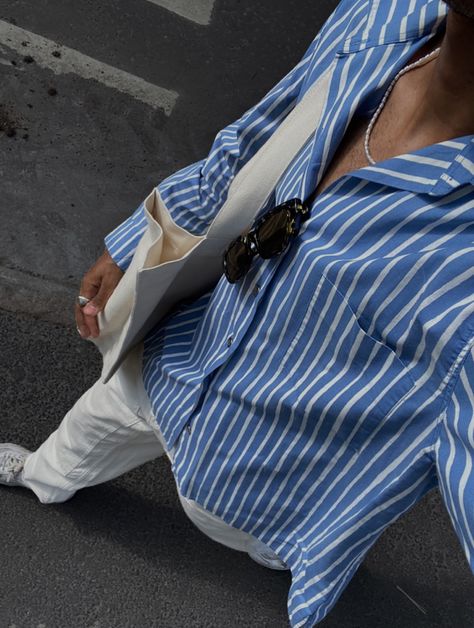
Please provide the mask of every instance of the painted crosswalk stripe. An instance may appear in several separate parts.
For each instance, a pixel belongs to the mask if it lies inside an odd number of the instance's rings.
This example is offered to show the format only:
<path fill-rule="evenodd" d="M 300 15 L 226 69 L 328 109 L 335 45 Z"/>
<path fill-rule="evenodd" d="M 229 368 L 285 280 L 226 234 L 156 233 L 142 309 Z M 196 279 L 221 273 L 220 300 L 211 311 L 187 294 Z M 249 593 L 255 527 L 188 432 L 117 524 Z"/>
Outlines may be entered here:
<path fill-rule="evenodd" d="M 206 25 L 210 24 L 212 11 L 216 0 L 147 0 L 150 2 L 167 9 L 179 15 L 195 22 L 199 24 Z"/>
<path fill-rule="evenodd" d="M 92 79 L 128 95 L 156 109 L 162 109 L 166 115 L 170 115 L 178 98 L 178 93 L 150 83 L 132 74 L 101 62 L 78 51 L 68 47 L 60 45 L 53 41 L 4 21 L 0 19 L 0 47 L 8 48 L 24 55 L 31 55 L 39 66 L 50 69 L 56 74 L 62 74 L 73 73 L 85 79 Z M 54 56 L 53 52 L 60 51 L 60 56 Z"/>

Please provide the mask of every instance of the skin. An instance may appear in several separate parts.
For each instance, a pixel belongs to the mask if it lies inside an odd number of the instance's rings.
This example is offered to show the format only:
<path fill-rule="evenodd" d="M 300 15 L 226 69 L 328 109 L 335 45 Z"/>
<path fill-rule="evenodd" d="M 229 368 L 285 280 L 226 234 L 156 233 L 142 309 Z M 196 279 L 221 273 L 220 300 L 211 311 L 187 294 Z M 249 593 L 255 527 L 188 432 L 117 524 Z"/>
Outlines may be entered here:
<path fill-rule="evenodd" d="M 440 142 L 474 133 L 474 19 L 458 12 L 458 6 L 468 14 L 469 7 L 474 14 L 474 0 L 450 0 L 445 32 L 441 29 L 422 46 L 409 60 L 410 64 L 439 48 L 439 53 L 423 65 L 413 68 L 398 79 L 374 128 L 371 137 L 372 156 L 377 162 L 398 154 L 407 153 Z M 367 121 L 363 120 L 361 128 L 365 131 Z"/>
<path fill-rule="evenodd" d="M 79 294 L 87 297 L 92 300 L 82 309 L 76 302 L 75 309 L 75 316 L 76 324 L 80 334 L 84 338 L 99 336 L 99 329 L 97 317 L 99 312 L 103 310 L 107 301 L 122 277 L 124 273 L 114 261 L 106 249 L 103 253 L 83 277 L 80 287 Z"/>
<path fill-rule="evenodd" d="M 474 0 L 449 0 L 447 3 L 450 8 L 448 13 L 444 38 L 436 44 L 441 46 L 439 54 L 436 58 L 415 72 L 406 74 L 413 87 L 407 111 L 402 112 L 402 126 L 398 137 L 412 138 L 432 138 L 434 142 L 450 137 L 457 137 L 474 133 Z"/>
<path fill-rule="evenodd" d="M 392 99 L 399 104 L 396 117 L 399 127 L 396 137 L 401 145 L 421 146 L 474 133 L 474 0 L 445 0 L 449 7 L 444 38 L 432 44 L 441 46 L 438 57 L 415 71 L 406 73 L 403 97 Z M 79 292 L 92 300 L 82 309 L 76 303 L 75 310 L 76 323 L 82 338 L 99 336 L 97 316 L 104 308 L 110 296 L 123 276 L 123 272 L 115 263 L 106 249 L 83 277 Z"/>

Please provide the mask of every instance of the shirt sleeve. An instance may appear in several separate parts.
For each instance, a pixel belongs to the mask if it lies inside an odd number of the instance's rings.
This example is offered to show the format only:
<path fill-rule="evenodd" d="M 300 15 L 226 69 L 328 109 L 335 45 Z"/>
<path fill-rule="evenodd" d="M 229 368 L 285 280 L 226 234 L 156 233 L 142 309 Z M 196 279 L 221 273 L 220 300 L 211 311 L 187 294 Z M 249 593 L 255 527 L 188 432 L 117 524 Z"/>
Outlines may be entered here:
<path fill-rule="evenodd" d="M 366 2 L 366 0 L 342 0 L 324 24 L 297 65 L 286 75 L 254 106 L 248 110 L 239 118 L 218 132 L 206 157 L 180 170 L 166 178 L 157 186 L 161 196 L 172 218 L 178 225 L 196 235 L 204 234 L 226 199 L 230 184 L 240 170 L 267 141 L 309 88 L 308 77 L 311 77 L 311 84 L 324 71 L 334 55 L 335 47 L 342 39 L 347 27 L 346 13 L 349 5 Z M 143 201 L 134 213 L 104 238 L 105 245 L 113 259 L 123 271 L 127 269 L 142 235 L 147 228 Z"/>
<path fill-rule="evenodd" d="M 439 432 L 435 450 L 439 489 L 453 525 L 472 571 L 474 574 L 474 344 L 468 351 L 439 427 Z"/>

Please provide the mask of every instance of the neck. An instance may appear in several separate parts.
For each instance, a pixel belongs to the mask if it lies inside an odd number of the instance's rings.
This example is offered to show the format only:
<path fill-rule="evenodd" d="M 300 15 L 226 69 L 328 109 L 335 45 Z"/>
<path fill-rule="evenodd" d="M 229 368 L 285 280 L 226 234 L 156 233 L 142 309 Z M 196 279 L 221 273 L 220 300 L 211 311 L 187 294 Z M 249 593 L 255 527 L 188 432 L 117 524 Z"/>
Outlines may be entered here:
<path fill-rule="evenodd" d="M 415 112 L 405 130 L 407 135 L 412 134 L 420 135 L 429 132 L 435 136 L 448 136 L 452 138 L 474 133 L 474 19 L 462 15 L 450 9 L 447 16 L 445 35 L 441 42 L 435 45 L 441 46 L 438 56 L 424 66 L 424 71 L 413 79 L 417 95 Z"/>

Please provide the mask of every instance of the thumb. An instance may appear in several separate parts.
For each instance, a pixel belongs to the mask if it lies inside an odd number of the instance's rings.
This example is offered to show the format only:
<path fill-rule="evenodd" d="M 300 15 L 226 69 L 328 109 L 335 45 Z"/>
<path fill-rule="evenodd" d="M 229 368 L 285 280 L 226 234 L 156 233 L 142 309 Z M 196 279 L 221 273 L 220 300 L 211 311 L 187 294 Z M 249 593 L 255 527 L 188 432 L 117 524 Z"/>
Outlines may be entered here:
<path fill-rule="evenodd" d="M 97 293 L 87 304 L 83 309 L 84 314 L 89 316 L 93 316 L 97 315 L 101 311 L 102 311 L 114 288 L 114 286 L 111 282 L 107 281 L 103 281 Z"/>

